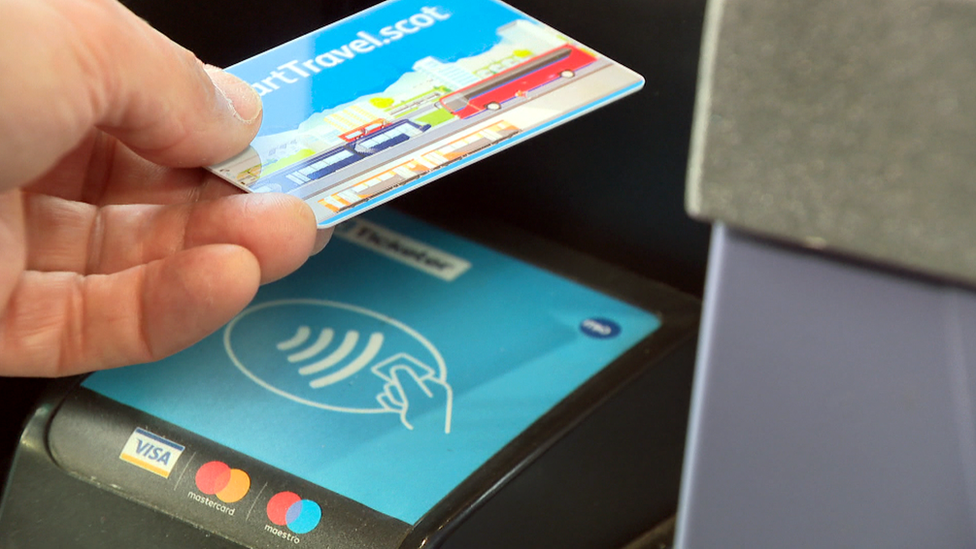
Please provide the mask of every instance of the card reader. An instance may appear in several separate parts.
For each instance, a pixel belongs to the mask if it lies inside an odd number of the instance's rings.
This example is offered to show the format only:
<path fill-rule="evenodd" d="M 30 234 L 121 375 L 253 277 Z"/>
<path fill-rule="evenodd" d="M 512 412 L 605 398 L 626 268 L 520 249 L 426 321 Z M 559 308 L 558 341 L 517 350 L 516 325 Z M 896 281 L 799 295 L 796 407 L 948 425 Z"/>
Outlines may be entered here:
<path fill-rule="evenodd" d="M 672 515 L 676 507 L 698 311 L 696 300 L 637 276 L 520 233 L 467 220 L 447 228 L 384 208 L 338 226 L 330 246 L 291 276 L 262 288 L 252 304 L 222 329 L 191 348 L 159 362 L 97 373 L 60 384 L 39 404 L 22 435 L 0 510 L 0 546 L 7 548 L 230 548 L 273 549 L 297 546 L 350 549 L 621 547 Z"/>

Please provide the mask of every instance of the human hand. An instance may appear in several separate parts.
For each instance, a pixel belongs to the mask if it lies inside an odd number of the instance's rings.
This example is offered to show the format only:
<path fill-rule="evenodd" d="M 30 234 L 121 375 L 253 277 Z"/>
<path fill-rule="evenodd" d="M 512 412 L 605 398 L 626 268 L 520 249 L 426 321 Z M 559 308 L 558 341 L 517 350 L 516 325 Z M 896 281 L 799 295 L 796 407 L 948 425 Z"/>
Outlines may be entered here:
<path fill-rule="evenodd" d="M 331 232 L 316 233 L 314 215 L 298 198 L 282 195 L 244 194 L 198 167 L 220 162 L 244 149 L 257 132 L 261 117 L 260 101 L 247 84 L 215 68 L 206 66 L 113 0 L 0 0 L 0 281 L 0 375 L 55 376 L 155 360 L 185 348 L 225 324 L 251 300 L 260 284 L 280 278 L 301 265 L 310 253 L 324 246 Z"/>

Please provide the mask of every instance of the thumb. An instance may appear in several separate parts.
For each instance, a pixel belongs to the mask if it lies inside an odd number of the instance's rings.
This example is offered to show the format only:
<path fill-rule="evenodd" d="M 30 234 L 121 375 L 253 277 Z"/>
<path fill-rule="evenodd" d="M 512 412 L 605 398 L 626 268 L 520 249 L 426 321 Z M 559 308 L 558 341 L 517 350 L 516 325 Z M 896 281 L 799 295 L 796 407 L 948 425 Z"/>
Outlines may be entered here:
<path fill-rule="evenodd" d="M 19 185 L 46 172 L 96 127 L 110 133 L 146 159 L 162 164 L 181 167 L 209 165 L 226 159 L 244 149 L 260 128 L 261 100 L 248 84 L 218 69 L 204 66 L 193 54 L 162 35 L 115 0 L 0 0 L 6 8 L 0 22 L 0 58 L 5 66 L 0 91 L 4 106 L 0 115 L 0 145 L 5 151 L 0 188 Z"/>
<path fill-rule="evenodd" d="M 194 167 L 214 164 L 243 151 L 254 137 L 260 127 L 262 107 L 259 95 L 244 81 L 216 67 L 202 64 L 189 52 L 158 35 L 175 49 L 167 61 L 174 63 L 172 77 L 150 85 L 158 85 L 158 96 L 147 101 L 141 86 L 158 78 L 158 74 L 140 75 L 139 79 L 126 79 L 128 89 L 122 89 L 120 103 L 127 103 L 128 108 L 109 108 L 98 125 L 147 159 L 164 165 L 178 167 Z"/>

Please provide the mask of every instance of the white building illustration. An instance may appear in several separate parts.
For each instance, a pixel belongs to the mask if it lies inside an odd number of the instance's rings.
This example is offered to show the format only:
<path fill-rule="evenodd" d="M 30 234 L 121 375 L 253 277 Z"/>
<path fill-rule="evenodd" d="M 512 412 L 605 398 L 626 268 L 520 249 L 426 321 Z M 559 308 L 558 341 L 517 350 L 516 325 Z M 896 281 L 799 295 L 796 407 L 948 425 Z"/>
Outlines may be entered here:
<path fill-rule="evenodd" d="M 325 121 L 338 132 L 343 133 L 363 126 L 378 119 L 384 119 L 384 114 L 367 101 L 363 101 L 340 110 L 326 116 Z"/>
<path fill-rule="evenodd" d="M 413 67 L 414 70 L 423 74 L 437 85 L 441 85 L 446 87 L 453 91 L 460 89 L 477 82 L 478 78 L 474 74 L 455 63 L 444 63 L 433 57 L 426 57 L 416 62 Z"/>

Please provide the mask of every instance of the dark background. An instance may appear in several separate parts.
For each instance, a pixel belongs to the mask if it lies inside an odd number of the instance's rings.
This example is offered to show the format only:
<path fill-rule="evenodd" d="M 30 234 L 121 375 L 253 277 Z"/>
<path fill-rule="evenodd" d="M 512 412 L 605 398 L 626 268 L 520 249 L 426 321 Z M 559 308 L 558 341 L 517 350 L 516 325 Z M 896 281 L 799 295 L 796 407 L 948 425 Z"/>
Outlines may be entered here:
<path fill-rule="evenodd" d="M 683 208 L 684 185 L 704 4 L 704 0 L 609 0 L 595 1 L 509 0 L 512 5 L 642 74 L 648 82 L 641 92 L 472 165 L 397 200 L 397 207 L 414 213 L 441 216 L 488 215 L 698 296 L 703 285 L 709 228 L 688 219 Z M 132 10 L 206 62 L 220 66 L 229 65 L 376 3 L 362 0 L 124 0 Z M 28 410 L 46 383 L 41 379 L 0 379 L 0 406 L 4 418 L 0 428 L 0 466 L 4 470 Z"/>

